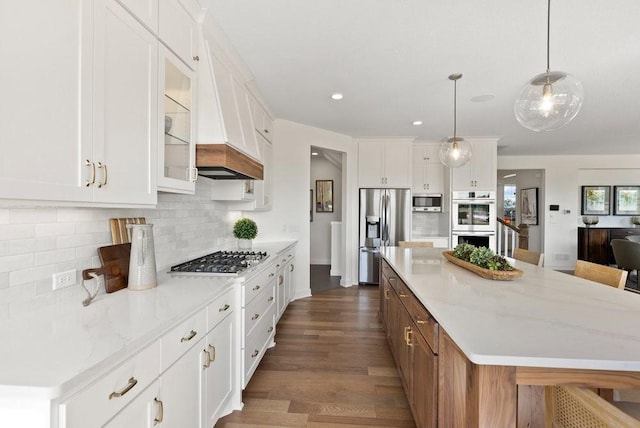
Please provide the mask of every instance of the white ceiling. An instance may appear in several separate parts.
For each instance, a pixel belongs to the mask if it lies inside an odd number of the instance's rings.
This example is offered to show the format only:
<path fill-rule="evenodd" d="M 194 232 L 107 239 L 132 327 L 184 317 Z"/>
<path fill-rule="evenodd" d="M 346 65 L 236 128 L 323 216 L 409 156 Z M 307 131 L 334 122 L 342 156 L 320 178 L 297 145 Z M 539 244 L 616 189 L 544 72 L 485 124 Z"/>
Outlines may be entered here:
<path fill-rule="evenodd" d="M 547 1 L 541 0 L 200 0 L 224 31 L 255 76 L 255 84 L 277 117 L 353 136 L 415 136 L 420 139 L 439 141 L 453 134 L 453 85 L 447 75 L 458 72 L 464 75 L 458 82 L 458 136 L 500 136 L 499 155 L 591 154 L 628 154 L 640 152 L 640 0 L 554 0 L 551 4 L 551 69 L 573 74 L 584 85 L 585 99 L 581 112 L 571 123 L 556 131 L 537 133 L 521 127 L 513 115 L 513 102 L 522 86 L 534 75 L 544 72 L 546 67 L 546 23 Z M 329 99 L 332 92 L 342 92 L 346 98 L 338 102 Z M 473 102 L 473 97 L 494 94 L 491 101 Z M 410 124 L 416 119 L 425 123 L 418 128 Z"/>

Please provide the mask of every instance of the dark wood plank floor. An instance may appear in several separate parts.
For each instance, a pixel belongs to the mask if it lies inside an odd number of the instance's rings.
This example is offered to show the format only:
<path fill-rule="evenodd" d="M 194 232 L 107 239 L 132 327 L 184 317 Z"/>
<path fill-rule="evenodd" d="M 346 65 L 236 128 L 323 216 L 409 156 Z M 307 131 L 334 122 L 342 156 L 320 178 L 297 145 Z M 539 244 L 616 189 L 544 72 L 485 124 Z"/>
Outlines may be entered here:
<path fill-rule="evenodd" d="M 397 371 L 378 318 L 378 287 L 353 286 L 348 288 L 336 288 L 290 303 L 277 326 L 276 346 L 268 351 L 243 394 L 244 409 L 222 418 L 215 427 L 361 427 L 365 426 L 388 427 L 415 427 Z"/>

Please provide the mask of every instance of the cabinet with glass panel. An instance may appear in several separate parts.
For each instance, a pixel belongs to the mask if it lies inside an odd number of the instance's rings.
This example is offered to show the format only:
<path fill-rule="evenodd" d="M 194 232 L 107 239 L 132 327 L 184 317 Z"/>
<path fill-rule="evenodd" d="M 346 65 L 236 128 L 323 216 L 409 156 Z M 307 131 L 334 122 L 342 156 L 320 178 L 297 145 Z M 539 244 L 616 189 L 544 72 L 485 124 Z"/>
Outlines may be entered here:
<path fill-rule="evenodd" d="M 161 95 L 159 104 L 160 122 L 162 127 L 163 144 L 159 144 L 159 175 L 158 184 L 159 190 L 180 193 L 194 194 L 197 175 L 195 164 L 195 116 L 192 111 L 195 104 L 195 73 L 170 51 L 161 45 L 160 50 L 160 75 Z"/>

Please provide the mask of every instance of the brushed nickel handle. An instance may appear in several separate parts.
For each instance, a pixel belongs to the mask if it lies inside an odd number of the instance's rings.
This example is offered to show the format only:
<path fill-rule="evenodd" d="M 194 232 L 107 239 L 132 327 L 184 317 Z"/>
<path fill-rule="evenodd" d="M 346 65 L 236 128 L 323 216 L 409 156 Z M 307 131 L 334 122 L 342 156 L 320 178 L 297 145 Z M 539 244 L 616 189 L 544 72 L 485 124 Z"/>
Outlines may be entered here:
<path fill-rule="evenodd" d="M 268 134 L 269 132 L 269 130 L 265 128 L 264 131 L 264 132 Z"/>
<path fill-rule="evenodd" d="M 252 291 L 256 291 L 260 289 L 261 287 L 259 285 L 255 285 L 257 286 L 253 287 Z"/>
<path fill-rule="evenodd" d="M 284 258 L 282 260 L 283 263 L 287 261 L 286 260 L 288 259 Z"/>
<path fill-rule="evenodd" d="M 155 419 L 154 417 L 154 426 L 162 422 L 163 420 L 163 403 L 162 401 L 157 399 L 158 398 L 154 398 L 154 403 L 157 404 L 158 408 L 157 415 Z"/>
<path fill-rule="evenodd" d="M 211 360 L 211 356 L 209 352 L 205 349 L 203 351 L 205 355 L 205 361 L 203 364 L 203 368 L 205 368 L 205 369 L 210 367 Z"/>
<path fill-rule="evenodd" d="M 219 312 L 223 312 L 228 310 L 230 307 L 230 305 L 229 304 L 225 304 L 223 307 L 219 308 Z"/>
<path fill-rule="evenodd" d="M 278 285 L 283 285 L 284 283 L 284 279 L 283 275 L 279 275 L 278 280 Z"/>
<path fill-rule="evenodd" d="M 295 268 L 293 264 L 291 264 L 290 267 L 289 271 L 292 272 L 296 269 Z"/>
<path fill-rule="evenodd" d="M 255 358 L 259 353 L 259 350 L 256 349 L 256 351 L 255 349 L 251 356 L 251 358 Z"/>
<path fill-rule="evenodd" d="M 197 334 L 197 332 L 193 330 L 191 330 L 189 334 L 189 335 L 186 336 L 181 338 L 180 342 L 187 342 L 193 339 Z"/>
<path fill-rule="evenodd" d="M 274 274 L 273 272 L 269 274 L 269 277 L 271 277 L 275 276 L 275 272 Z"/>
<path fill-rule="evenodd" d="M 193 56 L 193 60 L 195 61 L 199 61 L 200 60 L 198 55 L 194 55 L 196 56 Z"/>
<path fill-rule="evenodd" d="M 101 188 L 107 185 L 108 179 L 108 172 L 106 164 L 102 164 L 101 162 L 98 162 L 98 168 L 101 169 L 103 168 L 104 170 L 103 178 L 102 182 L 98 184 L 98 188 Z"/>
<path fill-rule="evenodd" d="M 94 162 L 93 162 L 89 160 L 85 160 L 85 166 L 91 166 L 91 174 L 90 179 L 85 182 L 85 186 L 88 187 L 93 184 L 95 184 L 95 180 L 96 176 L 95 166 Z"/>
<path fill-rule="evenodd" d="M 193 182 L 197 182 L 198 178 L 198 168 L 194 167 L 193 167 L 191 168 L 190 169 L 190 174 L 189 181 Z"/>
<path fill-rule="evenodd" d="M 134 377 L 131 377 L 128 381 L 127 385 L 126 385 L 121 391 L 113 392 L 109 395 L 109 400 L 123 396 L 133 388 L 138 382 Z"/>
<path fill-rule="evenodd" d="M 260 315 L 256 313 L 251 317 L 251 320 L 255 321 L 255 320 L 259 318 Z"/>
<path fill-rule="evenodd" d="M 280 264 L 276 264 L 276 268 L 279 268 L 280 266 Z"/>
<path fill-rule="evenodd" d="M 271 333 L 274 329 L 273 325 L 272 327 L 271 325 L 268 329 L 268 333 Z"/>
<path fill-rule="evenodd" d="M 209 361 L 211 362 L 215 362 L 216 356 L 216 350 L 215 346 L 209 344 L 208 346 L 209 352 L 208 351 L 209 357 Z"/>
<path fill-rule="evenodd" d="M 273 296 L 270 296 L 267 300 L 268 302 L 272 302 L 274 300 Z"/>

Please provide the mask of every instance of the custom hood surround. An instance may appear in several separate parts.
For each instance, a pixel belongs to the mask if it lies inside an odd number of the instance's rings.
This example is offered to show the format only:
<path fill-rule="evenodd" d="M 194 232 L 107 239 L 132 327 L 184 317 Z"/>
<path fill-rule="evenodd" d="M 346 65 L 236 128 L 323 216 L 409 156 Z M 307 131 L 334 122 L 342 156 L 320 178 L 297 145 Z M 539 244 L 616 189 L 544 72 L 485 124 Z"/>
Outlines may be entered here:
<path fill-rule="evenodd" d="M 263 165 L 238 150 L 227 144 L 196 144 L 196 166 L 198 170 L 198 175 L 214 179 L 248 179 L 263 180 Z"/>

